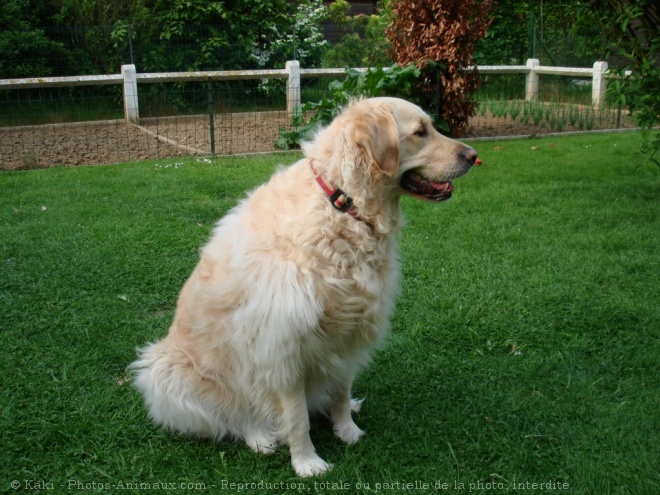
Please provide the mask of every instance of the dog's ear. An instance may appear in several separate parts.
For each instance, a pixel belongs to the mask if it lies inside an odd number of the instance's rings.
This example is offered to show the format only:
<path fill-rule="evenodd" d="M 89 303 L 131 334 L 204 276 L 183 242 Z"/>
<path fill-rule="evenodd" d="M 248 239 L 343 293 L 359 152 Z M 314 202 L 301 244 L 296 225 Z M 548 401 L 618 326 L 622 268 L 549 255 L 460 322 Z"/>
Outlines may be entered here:
<path fill-rule="evenodd" d="M 356 124 L 355 131 L 355 142 L 365 150 L 371 162 L 375 164 L 381 171 L 390 176 L 395 173 L 399 165 L 399 133 L 392 113 L 390 109 L 382 107 L 370 108 L 370 113 L 362 116 L 364 117 Z"/>

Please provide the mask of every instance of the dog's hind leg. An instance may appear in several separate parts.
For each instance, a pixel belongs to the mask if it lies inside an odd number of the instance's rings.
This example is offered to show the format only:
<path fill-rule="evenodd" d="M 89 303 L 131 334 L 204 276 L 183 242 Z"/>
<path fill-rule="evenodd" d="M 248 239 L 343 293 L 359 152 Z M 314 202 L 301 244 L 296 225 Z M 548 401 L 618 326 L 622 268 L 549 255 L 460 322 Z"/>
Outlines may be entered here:
<path fill-rule="evenodd" d="M 363 403 L 365 398 L 359 399 L 352 398 L 350 401 L 350 410 L 355 413 L 359 413 L 361 409 Z"/>
<path fill-rule="evenodd" d="M 358 412 L 363 401 L 351 399 L 351 384 L 349 383 L 335 384 L 332 392 L 330 410 L 330 417 L 333 424 L 333 431 L 335 435 L 343 441 L 349 444 L 355 444 L 364 433 L 354 422 L 351 415 L 352 411 Z"/>
<path fill-rule="evenodd" d="M 269 455 L 276 452 L 278 441 L 276 434 L 268 428 L 264 426 L 256 427 L 258 426 L 250 426 L 244 435 L 245 444 L 255 452 Z"/>

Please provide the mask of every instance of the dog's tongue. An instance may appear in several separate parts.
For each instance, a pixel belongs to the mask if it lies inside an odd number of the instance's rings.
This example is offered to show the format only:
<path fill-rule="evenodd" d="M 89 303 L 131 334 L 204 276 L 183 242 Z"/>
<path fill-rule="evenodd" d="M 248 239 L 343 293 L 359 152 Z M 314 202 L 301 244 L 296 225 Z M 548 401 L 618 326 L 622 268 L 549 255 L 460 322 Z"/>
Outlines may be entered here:
<path fill-rule="evenodd" d="M 454 188 L 452 183 L 448 181 L 439 182 L 428 179 L 414 172 L 408 172 L 402 177 L 401 186 L 408 191 L 425 199 L 433 201 L 443 201 L 449 199 L 452 195 Z"/>
<path fill-rule="evenodd" d="M 454 185 L 450 182 L 441 182 L 427 181 L 424 187 L 423 194 L 431 195 L 437 193 L 445 193 L 454 191 Z"/>
<path fill-rule="evenodd" d="M 449 182 L 437 182 L 427 179 L 416 173 L 412 173 L 409 177 L 416 185 L 416 187 L 420 194 L 425 195 L 432 195 L 440 193 L 450 193 L 454 191 L 453 183 Z"/>

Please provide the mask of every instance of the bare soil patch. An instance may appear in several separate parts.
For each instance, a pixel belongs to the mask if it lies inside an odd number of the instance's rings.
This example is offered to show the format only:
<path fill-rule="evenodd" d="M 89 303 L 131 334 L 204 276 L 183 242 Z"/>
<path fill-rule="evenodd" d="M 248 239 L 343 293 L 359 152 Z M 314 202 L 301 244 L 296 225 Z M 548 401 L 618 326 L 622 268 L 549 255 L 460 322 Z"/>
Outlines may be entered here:
<path fill-rule="evenodd" d="M 209 116 L 179 116 L 154 119 L 143 119 L 138 127 L 119 120 L 84 123 L 0 128 L 0 169 L 20 169 L 41 168 L 63 165 L 71 166 L 118 163 L 122 162 L 172 157 L 195 154 L 204 156 L 212 154 Z M 286 112 L 249 112 L 251 113 L 217 114 L 213 120 L 215 154 L 244 154 L 276 151 L 275 143 L 281 127 L 290 127 L 290 121 Z M 482 116 L 475 116 L 470 122 L 468 137 L 479 137 L 544 134 L 557 131 L 548 125 L 536 126 L 531 122 L 526 123 L 509 118 L 496 118 L 488 113 Z M 607 129 L 616 127 L 614 118 L 605 122 L 595 122 L 591 129 Z M 633 123 L 629 116 L 623 115 L 619 127 L 632 127 Z M 587 130 L 564 124 L 562 131 Z"/>

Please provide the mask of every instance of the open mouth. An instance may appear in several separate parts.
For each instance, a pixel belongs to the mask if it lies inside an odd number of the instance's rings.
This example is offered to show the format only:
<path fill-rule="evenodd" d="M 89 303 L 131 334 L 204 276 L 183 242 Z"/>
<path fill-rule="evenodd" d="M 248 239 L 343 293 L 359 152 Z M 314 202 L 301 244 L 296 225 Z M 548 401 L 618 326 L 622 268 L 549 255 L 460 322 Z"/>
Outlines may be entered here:
<path fill-rule="evenodd" d="M 408 171 L 401 177 L 400 185 L 403 189 L 412 194 L 423 199 L 436 202 L 444 201 L 450 199 L 454 190 L 453 184 L 449 181 L 443 182 L 437 182 L 425 177 L 414 171 Z"/>

